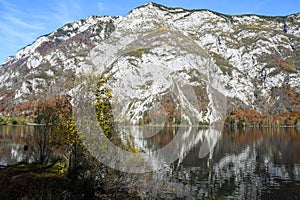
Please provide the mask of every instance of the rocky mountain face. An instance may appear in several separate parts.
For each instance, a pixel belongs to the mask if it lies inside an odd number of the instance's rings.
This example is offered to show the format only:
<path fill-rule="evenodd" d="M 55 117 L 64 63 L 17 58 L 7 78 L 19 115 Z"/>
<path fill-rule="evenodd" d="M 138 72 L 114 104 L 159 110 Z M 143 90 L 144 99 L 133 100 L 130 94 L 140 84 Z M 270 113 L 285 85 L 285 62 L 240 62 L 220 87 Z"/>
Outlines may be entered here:
<path fill-rule="evenodd" d="M 237 108 L 252 109 L 264 114 L 272 114 L 300 111 L 300 13 L 283 17 L 271 17 L 252 15 L 230 16 L 206 10 L 187 10 L 180 8 L 169 8 L 151 3 L 133 10 L 124 17 L 102 17 L 94 16 L 68 24 L 48 35 L 42 36 L 30 45 L 22 49 L 13 57 L 8 58 L 0 69 L 0 110 L 2 114 L 9 115 L 26 113 L 37 99 L 46 99 L 56 95 L 68 94 L 76 100 L 79 93 L 89 88 L 78 79 L 79 74 L 102 74 L 110 78 L 105 87 L 112 91 L 112 102 L 115 116 L 124 123 L 139 124 L 165 121 L 169 123 L 208 124 L 218 121 Z"/>

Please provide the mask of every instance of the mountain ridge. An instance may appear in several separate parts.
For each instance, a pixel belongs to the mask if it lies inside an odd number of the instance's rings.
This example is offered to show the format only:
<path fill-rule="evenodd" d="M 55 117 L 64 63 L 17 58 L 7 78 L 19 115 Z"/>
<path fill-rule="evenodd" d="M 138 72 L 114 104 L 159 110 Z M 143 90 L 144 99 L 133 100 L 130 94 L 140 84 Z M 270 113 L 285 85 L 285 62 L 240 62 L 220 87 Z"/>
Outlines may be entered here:
<path fill-rule="evenodd" d="M 273 16 L 256 14 L 226 14 L 219 12 L 214 11 L 209 9 L 187 9 L 180 7 L 169 7 L 162 4 L 160 4 L 153 2 L 149 2 L 149 3 L 139 6 L 132 10 L 127 13 L 127 15 L 131 13 L 133 11 L 140 8 L 146 7 L 150 5 L 152 5 L 159 8 L 162 7 L 165 9 L 170 10 L 179 10 L 191 12 L 198 12 L 207 11 L 217 15 L 228 17 L 232 17 L 237 16 L 235 17 L 250 16 L 255 16 L 265 18 L 280 18 L 285 19 L 289 17 L 298 16 L 300 17 L 300 12 L 287 15 L 277 15 Z M 76 23 L 78 21 L 82 21 L 92 17 L 107 17 L 118 18 L 122 16 L 108 16 L 96 15 L 92 15 L 84 19 L 80 19 L 73 22 L 70 22 L 62 26 L 61 28 L 70 24 Z M 39 39 L 42 37 L 46 37 L 53 33 L 54 32 L 51 32 L 40 36 L 30 44 L 27 45 L 18 50 L 17 53 L 22 50 L 32 45 Z M 0 66 L 6 65 L 5 64 L 9 61 L 6 61 L 16 56 L 12 55 L 11 55 L 6 58 L 6 59 Z M 57 30 L 60 29 L 59 27 Z"/>
<path fill-rule="evenodd" d="M 151 5 L 159 8 L 162 7 L 167 10 L 181 10 L 185 11 L 194 12 L 208 11 L 213 13 L 217 15 L 226 16 L 230 17 L 233 16 L 256 16 L 268 18 L 270 17 L 271 18 L 277 17 L 282 18 L 286 18 L 290 16 L 299 15 L 300 15 L 300 12 L 288 14 L 289 15 L 267 15 L 251 13 L 237 14 L 227 14 L 215 11 L 208 9 L 202 8 L 204 9 L 188 9 L 180 7 L 172 7 L 166 6 L 162 4 L 160 4 L 153 2 L 149 2 L 149 3 L 139 6 L 136 8 L 134 9 L 137 9 Z M 128 13 L 129 14 L 131 11 Z"/>

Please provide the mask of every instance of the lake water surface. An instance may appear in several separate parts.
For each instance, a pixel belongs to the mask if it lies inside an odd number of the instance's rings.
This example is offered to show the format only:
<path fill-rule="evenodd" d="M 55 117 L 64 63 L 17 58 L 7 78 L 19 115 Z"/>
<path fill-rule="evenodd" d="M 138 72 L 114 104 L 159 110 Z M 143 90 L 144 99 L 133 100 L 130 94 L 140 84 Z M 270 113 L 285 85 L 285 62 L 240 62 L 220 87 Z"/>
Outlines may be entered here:
<path fill-rule="evenodd" d="M 181 132 L 175 129 L 166 129 L 162 131 L 158 131 L 151 127 L 136 127 L 130 130 L 142 135 L 158 132 L 144 139 L 134 138 L 134 144 L 144 152 L 153 153 L 158 149 L 169 144 L 173 145 L 174 151 L 182 152 L 177 160 L 161 169 L 148 173 L 127 175 L 128 179 L 124 182 L 130 191 L 138 193 L 141 198 L 146 199 L 256 199 L 300 199 L 300 130 L 295 128 L 269 128 L 257 129 L 253 128 L 243 129 L 225 129 L 218 131 L 211 129 L 204 130 L 194 127 L 179 129 Z M 0 165 L 14 164 L 21 161 L 33 159 L 28 151 L 24 151 L 24 144 L 30 145 L 30 135 L 34 127 L 26 126 L 0 126 Z M 173 140 L 178 133 L 181 138 L 178 142 Z"/>

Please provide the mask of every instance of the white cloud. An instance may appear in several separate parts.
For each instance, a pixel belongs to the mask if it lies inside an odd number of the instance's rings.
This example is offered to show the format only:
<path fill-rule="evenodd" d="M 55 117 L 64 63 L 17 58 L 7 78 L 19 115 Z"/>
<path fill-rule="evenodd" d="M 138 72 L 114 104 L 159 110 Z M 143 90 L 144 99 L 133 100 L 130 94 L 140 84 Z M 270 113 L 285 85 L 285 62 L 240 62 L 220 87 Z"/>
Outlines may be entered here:
<path fill-rule="evenodd" d="M 103 3 L 102 2 L 98 2 L 98 10 L 101 12 L 105 10 L 105 7 Z"/>
<path fill-rule="evenodd" d="M 44 29 L 46 25 L 37 20 L 31 19 L 33 18 L 28 17 L 28 15 L 15 7 L 14 5 L 2 0 L 0 2 L 2 6 L 2 7 L 0 11 L 0 22 L 1 28 L 0 37 L 7 37 L 8 40 L 13 40 L 25 42 L 28 42 L 28 39 L 33 39 L 32 37 L 34 32 L 38 32 Z"/>
<path fill-rule="evenodd" d="M 40 23 L 29 22 L 23 19 L 19 16 L 11 15 L 13 14 L 4 13 L 3 15 L 2 13 L 2 18 L 7 22 L 12 25 L 21 28 L 23 28 L 35 30 L 39 30 L 45 27 Z"/>
<path fill-rule="evenodd" d="M 47 22 L 41 20 L 27 13 L 25 8 L 18 7 L 18 5 L 4 0 L 0 0 L 0 38 L 1 46 L 6 48 L 1 49 L 0 56 L 0 65 L 4 59 L 7 57 L 16 53 L 16 51 L 27 45 L 32 43 L 36 38 L 44 33 L 48 26 Z"/>

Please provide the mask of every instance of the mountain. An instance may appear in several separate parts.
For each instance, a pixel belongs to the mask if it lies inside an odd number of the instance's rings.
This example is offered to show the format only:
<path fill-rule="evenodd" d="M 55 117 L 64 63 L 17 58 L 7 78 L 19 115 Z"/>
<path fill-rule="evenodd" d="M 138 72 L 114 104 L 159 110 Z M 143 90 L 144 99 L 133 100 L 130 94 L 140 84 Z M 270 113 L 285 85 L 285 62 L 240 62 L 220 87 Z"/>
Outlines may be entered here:
<path fill-rule="evenodd" d="M 1 65 L 0 72 L 0 111 L 6 113 L 12 113 L 17 112 L 24 108 L 26 110 L 33 100 L 37 98 L 47 99 L 51 95 L 51 90 L 55 90 L 58 95 L 68 92 L 71 88 L 70 84 L 74 79 L 76 69 L 89 64 L 88 55 L 91 49 L 107 38 L 115 29 L 114 24 L 117 18 L 109 17 L 105 17 L 91 16 L 86 19 L 67 24 L 50 34 L 39 37 L 36 41 L 17 52 L 16 56 L 10 57 Z"/>
<path fill-rule="evenodd" d="M 112 93 L 112 101 L 115 115 L 121 122 L 135 124 L 154 123 L 165 120 L 169 123 L 208 124 L 218 121 L 239 108 L 245 110 L 254 110 L 262 115 L 275 115 L 287 113 L 295 113 L 299 115 L 300 101 L 300 14 L 274 17 L 253 15 L 226 15 L 207 10 L 187 10 L 180 8 L 170 8 L 153 3 L 149 3 L 133 10 L 124 17 L 104 17 L 94 16 L 68 24 L 48 35 L 42 36 L 30 45 L 17 52 L 16 56 L 7 59 L 0 69 L 0 110 L 3 115 L 25 114 L 38 98 L 46 99 L 56 95 L 70 94 L 74 100 L 91 87 L 78 77 L 83 73 L 103 74 L 111 79 L 105 85 Z"/>

